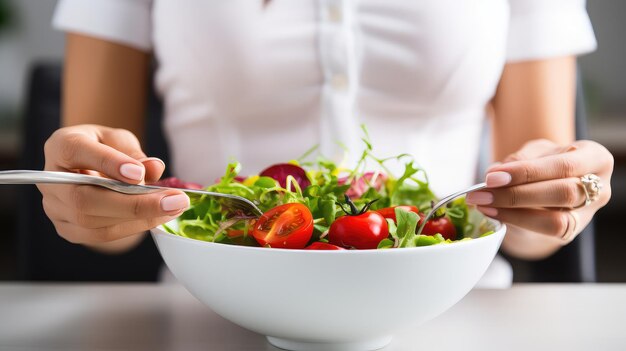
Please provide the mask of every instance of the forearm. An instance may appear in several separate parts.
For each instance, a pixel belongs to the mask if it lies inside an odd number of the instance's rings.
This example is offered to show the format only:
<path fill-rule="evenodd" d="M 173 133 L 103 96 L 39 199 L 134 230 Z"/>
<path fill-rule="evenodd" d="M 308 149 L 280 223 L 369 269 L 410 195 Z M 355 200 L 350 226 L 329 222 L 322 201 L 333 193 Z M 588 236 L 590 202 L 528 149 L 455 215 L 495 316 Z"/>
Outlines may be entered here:
<path fill-rule="evenodd" d="M 141 142 L 144 130 L 146 101 L 150 58 L 149 54 L 132 48 L 106 41 L 76 34 L 67 34 L 63 89 L 63 125 L 94 124 L 126 129 L 135 134 Z"/>
<path fill-rule="evenodd" d="M 126 252 L 131 249 L 136 247 L 142 242 L 145 237 L 145 233 L 139 233 L 139 234 L 131 236 L 121 239 L 114 241 L 95 244 L 84 244 L 88 247 L 95 251 L 96 251 L 108 254 L 117 254 Z"/>
<path fill-rule="evenodd" d="M 550 256 L 560 249 L 563 245 L 563 243 L 560 239 L 537 233 L 514 226 L 508 224 L 506 237 L 502 244 L 502 250 L 507 254 L 514 257 L 529 260 L 539 260 Z"/>
<path fill-rule="evenodd" d="M 117 128 L 121 128 L 131 131 L 141 142 L 143 138 L 149 66 L 149 54 L 121 45 L 91 37 L 74 34 L 67 34 L 63 87 L 63 126 L 86 124 L 94 124 Z M 142 241 L 144 233 L 111 242 L 88 245 L 94 250 L 109 253 L 125 252 Z"/>
<path fill-rule="evenodd" d="M 492 123 L 493 161 L 503 161 L 507 156 L 515 154 L 528 141 L 536 139 L 547 139 L 564 146 L 573 142 L 575 138 L 574 108 L 575 104 L 575 57 L 565 57 L 540 61 L 508 64 L 503 73 L 502 78 L 492 105 Z M 512 256 L 527 259 L 539 259 L 547 257 L 562 247 L 562 243 L 556 238 L 511 226 L 503 244 L 503 250 Z"/>
<path fill-rule="evenodd" d="M 575 140 L 575 90 L 576 62 L 574 56 L 541 61 L 516 63 L 506 65 L 496 94 L 492 102 L 493 112 L 492 124 L 493 160 L 502 161 L 506 156 L 514 153 L 522 147 L 526 142 L 536 139 L 548 139 L 558 144 L 567 145 Z"/>

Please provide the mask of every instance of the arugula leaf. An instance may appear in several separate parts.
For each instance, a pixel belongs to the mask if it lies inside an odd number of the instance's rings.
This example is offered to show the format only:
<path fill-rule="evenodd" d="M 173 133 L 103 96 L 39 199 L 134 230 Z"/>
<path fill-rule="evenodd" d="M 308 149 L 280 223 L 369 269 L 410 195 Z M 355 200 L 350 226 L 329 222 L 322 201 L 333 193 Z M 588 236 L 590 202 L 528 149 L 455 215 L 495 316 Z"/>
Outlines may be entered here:
<path fill-rule="evenodd" d="M 397 205 L 413 205 L 417 207 L 422 211 L 430 206 L 430 201 L 435 199 L 434 195 L 429 188 L 425 187 L 417 187 L 409 185 L 404 185 L 397 188 L 390 199 L 390 205 L 394 206 Z"/>
<path fill-rule="evenodd" d="M 377 248 L 380 249 L 386 249 L 393 248 L 394 242 L 394 241 L 388 238 L 384 239 L 379 243 L 379 244 Z"/>
<path fill-rule="evenodd" d="M 179 229 L 179 233 L 186 237 L 200 240 L 209 241 L 213 241 L 214 233 L 218 230 L 217 226 L 213 226 L 204 222 L 203 220 L 185 220 L 180 222 Z"/>
<path fill-rule="evenodd" d="M 171 234 L 177 234 L 176 231 L 165 223 L 163 224 L 162 225 L 166 232 L 170 233 Z"/>
<path fill-rule="evenodd" d="M 241 164 L 238 162 L 231 162 L 233 163 L 229 163 L 227 167 L 224 175 L 220 180 L 220 184 L 227 185 L 231 184 L 240 171 L 241 169 Z"/>
<path fill-rule="evenodd" d="M 395 241 L 399 240 L 399 238 L 397 234 L 397 227 L 395 223 L 392 219 L 387 218 L 386 221 L 387 221 L 389 234 L 394 240 Z"/>
<path fill-rule="evenodd" d="M 398 247 L 414 247 L 413 240 L 419 219 L 419 215 L 413 212 L 407 211 L 401 208 L 396 208 L 395 210 L 397 225 L 396 235 L 399 240 L 399 244 Z"/>
<path fill-rule="evenodd" d="M 323 217 L 327 225 L 329 225 L 333 222 L 335 221 L 336 215 L 336 204 L 335 206 L 336 199 L 330 198 L 322 199 L 319 202 L 319 206 Z"/>
<path fill-rule="evenodd" d="M 414 239 L 413 238 L 413 243 L 414 247 L 435 245 L 442 243 L 446 241 L 441 234 L 437 234 L 433 236 L 427 235 L 416 235 Z"/>
<path fill-rule="evenodd" d="M 261 176 L 254 183 L 254 187 L 259 187 L 264 189 L 268 189 L 273 188 L 278 186 L 278 182 L 272 178 L 271 177 Z"/>
<path fill-rule="evenodd" d="M 469 222 L 469 210 L 464 198 L 458 198 L 450 203 L 448 208 L 446 210 L 446 214 L 449 216 L 452 223 L 455 227 L 457 232 L 457 240 L 463 239 L 467 234 L 472 232 L 472 226 Z"/>

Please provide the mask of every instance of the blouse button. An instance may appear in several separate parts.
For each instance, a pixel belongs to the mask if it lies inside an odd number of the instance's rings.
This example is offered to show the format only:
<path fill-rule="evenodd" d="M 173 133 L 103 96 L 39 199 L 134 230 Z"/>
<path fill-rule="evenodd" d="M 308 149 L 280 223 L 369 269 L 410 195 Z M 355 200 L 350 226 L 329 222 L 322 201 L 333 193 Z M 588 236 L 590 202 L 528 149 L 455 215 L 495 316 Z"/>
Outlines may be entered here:
<path fill-rule="evenodd" d="M 337 5 L 329 5 L 328 10 L 328 17 L 331 22 L 338 23 L 342 21 L 342 12 L 341 8 Z"/>

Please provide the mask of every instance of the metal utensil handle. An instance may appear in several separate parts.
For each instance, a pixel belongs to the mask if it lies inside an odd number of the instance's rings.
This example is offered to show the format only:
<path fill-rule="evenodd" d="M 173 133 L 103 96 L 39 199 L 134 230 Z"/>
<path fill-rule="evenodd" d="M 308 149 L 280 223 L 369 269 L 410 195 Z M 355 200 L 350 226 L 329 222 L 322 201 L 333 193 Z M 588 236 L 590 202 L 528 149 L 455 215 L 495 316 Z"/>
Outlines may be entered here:
<path fill-rule="evenodd" d="M 161 190 L 150 187 L 145 187 L 138 185 L 130 184 L 115 180 L 89 175 L 65 172 L 44 171 L 24 170 L 12 170 L 10 171 L 0 171 L 0 184 L 66 184 L 91 185 L 103 187 L 121 193 L 134 195 L 139 194 L 145 194 L 155 192 Z"/>
<path fill-rule="evenodd" d="M 11 170 L 9 171 L 0 171 L 0 184 L 38 184 L 42 183 L 55 184 L 92 184 L 97 177 L 74 173 L 45 171 L 23 170 Z"/>
<path fill-rule="evenodd" d="M 419 236 L 424 228 L 426 223 L 439 208 L 446 204 L 450 201 L 462 195 L 478 190 L 482 189 L 486 187 L 486 183 L 483 182 L 472 186 L 462 190 L 449 195 L 440 200 L 429 212 L 422 220 L 422 223 L 419 228 L 417 232 Z"/>
<path fill-rule="evenodd" d="M 148 185 L 138 185 L 126 183 L 112 179 L 76 173 L 47 171 L 21 170 L 12 170 L 10 171 L 0 171 L 0 184 L 39 184 L 43 183 L 50 184 L 67 184 L 92 185 L 104 187 L 125 194 L 143 194 L 170 189 L 175 189 L 187 192 L 215 196 L 223 196 L 226 194 L 213 193 L 200 190 L 181 189 Z"/>
<path fill-rule="evenodd" d="M 250 206 L 257 215 L 261 215 L 262 211 L 253 203 L 249 200 L 244 198 L 232 195 L 200 190 L 176 188 L 151 185 L 138 185 L 125 183 L 117 180 L 81 174 L 65 172 L 22 170 L 11 170 L 9 171 L 0 171 L 0 184 L 39 184 L 43 183 L 52 184 L 68 184 L 91 185 L 103 187 L 117 192 L 131 195 L 152 193 L 158 191 L 172 189 L 179 190 L 184 192 L 230 199 L 237 201 L 244 202 Z"/>

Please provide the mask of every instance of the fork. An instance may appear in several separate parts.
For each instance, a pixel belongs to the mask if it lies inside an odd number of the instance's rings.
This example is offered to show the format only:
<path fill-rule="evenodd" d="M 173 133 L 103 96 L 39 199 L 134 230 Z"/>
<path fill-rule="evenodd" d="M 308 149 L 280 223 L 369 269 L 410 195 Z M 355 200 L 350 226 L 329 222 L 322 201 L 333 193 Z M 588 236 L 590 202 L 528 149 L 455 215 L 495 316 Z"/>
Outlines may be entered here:
<path fill-rule="evenodd" d="M 236 213 L 240 213 L 247 216 L 259 217 L 263 212 L 251 201 L 245 198 L 234 195 L 200 190 L 165 187 L 152 185 L 140 185 L 130 184 L 111 179 L 75 173 L 46 171 L 22 170 L 11 170 L 7 171 L 0 171 L 0 184 L 69 184 L 92 185 L 103 187 L 120 193 L 133 195 L 153 193 L 162 190 L 173 189 L 182 191 L 186 193 L 205 195 L 213 197 L 217 197 L 221 199 L 220 203 L 226 208 Z"/>
<path fill-rule="evenodd" d="M 438 209 L 445 205 L 449 202 L 457 198 L 458 197 L 468 193 L 482 189 L 486 187 L 486 183 L 484 182 L 482 183 L 476 184 L 457 192 L 451 194 L 443 198 L 433 206 L 426 216 L 422 219 L 422 223 L 419 228 L 417 232 L 418 236 L 422 231 L 426 223 Z"/>

